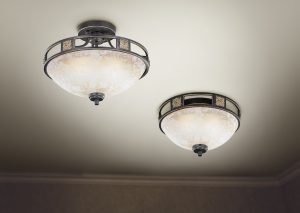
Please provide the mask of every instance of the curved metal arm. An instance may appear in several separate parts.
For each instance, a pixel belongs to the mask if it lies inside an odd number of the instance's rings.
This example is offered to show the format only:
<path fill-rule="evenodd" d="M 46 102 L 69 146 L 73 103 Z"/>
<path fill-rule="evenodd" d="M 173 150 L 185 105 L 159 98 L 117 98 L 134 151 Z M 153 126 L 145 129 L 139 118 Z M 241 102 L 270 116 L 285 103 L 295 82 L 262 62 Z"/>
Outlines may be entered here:
<path fill-rule="evenodd" d="M 108 42 L 110 46 L 110 47 L 115 48 L 117 48 L 112 45 L 111 40 L 108 40 Z"/>

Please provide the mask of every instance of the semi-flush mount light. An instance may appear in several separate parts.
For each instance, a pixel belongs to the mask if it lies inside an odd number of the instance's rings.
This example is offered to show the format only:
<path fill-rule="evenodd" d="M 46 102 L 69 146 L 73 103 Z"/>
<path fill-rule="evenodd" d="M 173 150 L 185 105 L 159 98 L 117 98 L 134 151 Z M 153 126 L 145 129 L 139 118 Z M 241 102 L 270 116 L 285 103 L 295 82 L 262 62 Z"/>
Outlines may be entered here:
<path fill-rule="evenodd" d="M 146 48 L 137 42 L 127 38 L 115 36 L 116 28 L 113 24 L 105 21 L 88 21 L 79 25 L 78 29 L 79 31 L 78 36 L 67 38 L 59 41 L 51 45 L 47 50 L 44 59 L 44 70 L 46 75 L 62 88 L 71 93 L 83 97 L 87 97 L 97 105 L 106 97 L 118 94 L 131 87 L 134 83 L 147 74 L 150 64 Z"/>
<path fill-rule="evenodd" d="M 193 151 L 200 156 L 209 150 L 214 149 L 222 145 L 229 140 L 238 129 L 240 125 L 240 118 L 241 114 L 238 104 L 229 98 L 222 95 L 212 93 L 200 92 L 196 92 L 194 93 L 188 93 L 175 96 L 169 99 L 162 104 L 159 110 L 159 124 L 161 131 L 167 135 L 167 137 L 177 145 L 185 149 Z"/>

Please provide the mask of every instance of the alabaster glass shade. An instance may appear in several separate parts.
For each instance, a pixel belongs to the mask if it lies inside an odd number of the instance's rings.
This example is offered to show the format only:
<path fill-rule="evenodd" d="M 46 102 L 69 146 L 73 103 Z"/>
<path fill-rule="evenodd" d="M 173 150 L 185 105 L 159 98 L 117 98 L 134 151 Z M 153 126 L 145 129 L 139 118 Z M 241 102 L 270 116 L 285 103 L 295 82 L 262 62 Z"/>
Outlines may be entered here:
<path fill-rule="evenodd" d="M 106 97 L 109 96 L 115 95 L 122 92 L 132 86 L 143 74 L 146 68 L 145 63 L 139 58 L 133 55 L 116 51 L 104 50 L 83 50 L 64 54 L 50 61 L 47 67 L 48 74 L 54 81 L 54 82 L 67 91 L 75 95 L 84 97 L 88 97 L 90 93 L 104 93 Z"/>
<path fill-rule="evenodd" d="M 169 139 L 179 146 L 183 148 L 188 150 L 192 150 L 193 145 L 198 144 L 203 144 L 207 145 L 209 151 L 220 146 L 230 139 L 237 129 L 238 127 L 238 121 L 236 117 L 226 111 L 214 108 L 204 107 L 194 107 L 192 108 L 187 108 L 176 111 L 171 113 L 164 118 L 161 125 L 162 129 Z"/>

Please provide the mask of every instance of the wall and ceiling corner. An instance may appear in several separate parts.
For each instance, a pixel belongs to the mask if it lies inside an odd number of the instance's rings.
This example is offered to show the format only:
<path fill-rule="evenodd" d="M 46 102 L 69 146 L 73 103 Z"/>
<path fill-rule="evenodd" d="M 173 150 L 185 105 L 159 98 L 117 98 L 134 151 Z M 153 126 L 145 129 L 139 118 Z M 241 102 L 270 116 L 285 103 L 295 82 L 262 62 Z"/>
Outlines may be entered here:
<path fill-rule="evenodd" d="M 124 212 L 124 210 L 135 213 L 136 212 L 199 212 L 199 208 L 204 212 L 211 212 L 236 213 L 240 212 L 249 213 L 253 212 L 292 213 L 297 213 L 299 208 L 300 164 L 297 164 L 275 177 L 162 177 L 140 176 L 112 176 L 78 175 L 76 176 L 68 175 L 4 174 L 0 174 L 0 212 L 10 213 L 23 211 L 51 213 L 52 212 L 68 212 L 72 213 L 89 212 L 107 211 L 112 212 Z"/>

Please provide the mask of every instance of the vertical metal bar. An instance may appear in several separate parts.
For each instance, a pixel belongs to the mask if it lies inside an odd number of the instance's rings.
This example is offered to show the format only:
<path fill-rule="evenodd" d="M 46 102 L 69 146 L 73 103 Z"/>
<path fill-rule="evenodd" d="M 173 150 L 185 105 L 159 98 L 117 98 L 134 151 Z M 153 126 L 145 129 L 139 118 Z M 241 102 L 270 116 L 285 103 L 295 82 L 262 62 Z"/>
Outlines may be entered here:
<path fill-rule="evenodd" d="M 61 47 L 61 51 L 59 52 L 63 52 L 63 41 L 60 42 Z"/>
<path fill-rule="evenodd" d="M 212 94 L 212 106 L 216 106 L 216 95 L 214 94 Z"/>
<path fill-rule="evenodd" d="M 117 38 L 116 41 L 116 48 L 119 49 L 120 49 L 120 38 Z"/>

